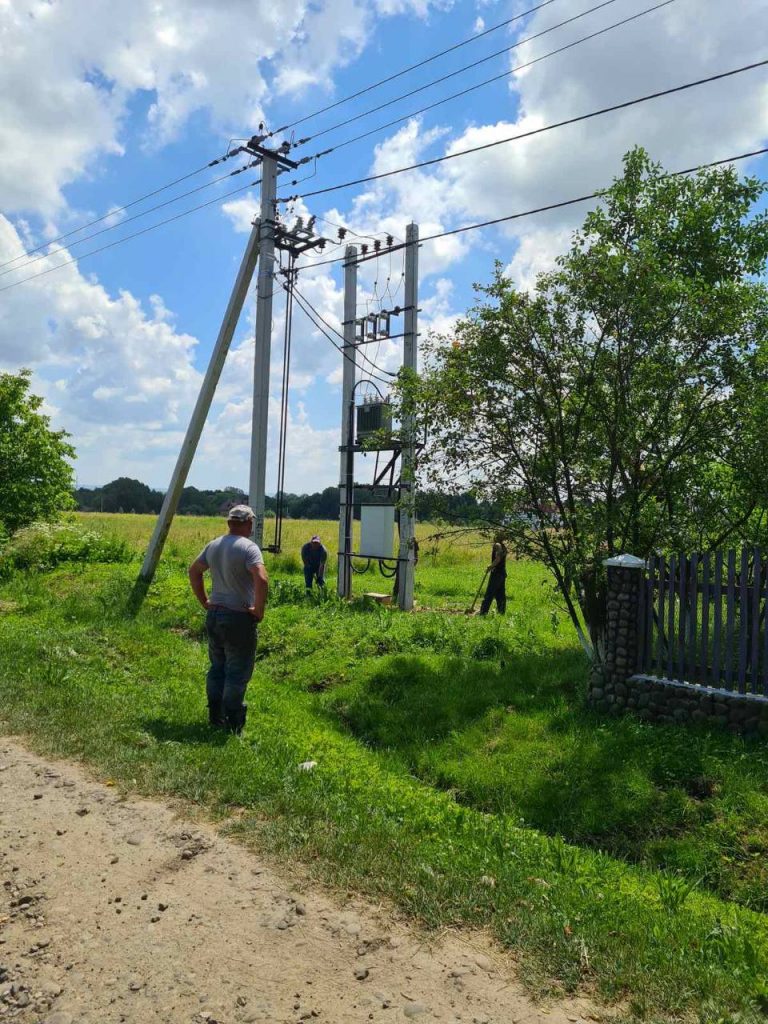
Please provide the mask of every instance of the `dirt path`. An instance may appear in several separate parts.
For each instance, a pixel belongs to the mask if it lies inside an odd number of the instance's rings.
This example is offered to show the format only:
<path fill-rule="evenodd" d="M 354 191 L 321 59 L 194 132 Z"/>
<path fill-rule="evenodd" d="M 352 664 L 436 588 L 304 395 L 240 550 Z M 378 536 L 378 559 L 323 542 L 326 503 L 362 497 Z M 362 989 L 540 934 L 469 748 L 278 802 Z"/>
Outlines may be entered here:
<path fill-rule="evenodd" d="M 110 787 L 92 782 L 80 766 L 43 760 L 8 738 L 0 739 L 0 1020 L 38 1024 L 149 1024 L 317 1021 L 321 1024 L 436 1020 L 464 1024 L 560 1024 L 586 1020 L 587 1004 L 571 1003 L 548 1008 L 530 1002 L 494 950 L 452 935 L 426 946 L 423 937 L 378 908 L 355 901 L 342 908 L 325 895 L 302 891 L 246 850 L 216 834 L 212 828 L 180 819 L 173 810 L 159 803 L 122 798 Z"/>

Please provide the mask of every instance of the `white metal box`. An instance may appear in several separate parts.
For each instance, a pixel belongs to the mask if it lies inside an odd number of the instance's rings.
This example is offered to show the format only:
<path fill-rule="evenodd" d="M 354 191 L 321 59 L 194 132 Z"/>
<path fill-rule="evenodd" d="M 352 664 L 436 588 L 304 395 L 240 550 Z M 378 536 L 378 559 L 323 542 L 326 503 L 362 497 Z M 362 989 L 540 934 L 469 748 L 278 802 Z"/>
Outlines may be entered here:
<path fill-rule="evenodd" d="M 359 554 L 365 557 L 389 559 L 393 557 L 394 539 L 394 527 L 395 507 L 391 505 L 362 505 Z"/>

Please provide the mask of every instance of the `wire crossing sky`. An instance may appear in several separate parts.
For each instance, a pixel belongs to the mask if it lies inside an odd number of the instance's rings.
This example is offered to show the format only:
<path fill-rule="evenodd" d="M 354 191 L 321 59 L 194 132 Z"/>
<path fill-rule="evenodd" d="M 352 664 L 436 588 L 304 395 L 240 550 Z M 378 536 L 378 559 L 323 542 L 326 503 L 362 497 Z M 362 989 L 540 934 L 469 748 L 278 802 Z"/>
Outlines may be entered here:
<path fill-rule="evenodd" d="M 99 0 L 40 5 L 30 0 L 0 7 L 4 52 L 0 75 L 0 370 L 29 367 L 54 425 L 73 434 L 80 483 L 95 485 L 125 474 L 164 489 L 204 372 L 258 202 L 259 169 L 237 148 L 261 128 L 293 143 L 302 168 L 278 178 L 283 222 L 314 215 L 329 241 L 323 254 L 305 259 L 295 299 L 285 470 L 287 490 L 306 491 L 337 483 L 341 356 L 335 345 L 341 327 L 343 252 L 349 241 L 368 248 L 360 269 L 358 316 L 393 307 L 402 276 L 400 243 L 411 219 L 421 226 L 420 331 L 447 330 L 473 300 L 473 282 L 488 281 L 497 258 L 523 288 L 563 250 L 589 203 L 620 172 L 622 156 L 640 144 L 670 172 L 732 157 L 744 173 L 768 175 L 764 31 L 768 0 L 547 0 L 396 0 L 285 0 L 278 9 L 266 0 L 197 0 L 193 18 L 183 0 L 133 0 L 116 20 Z M 246 486 L 253 372 L 253 304 L 246 305 L 190 482 L 201 487 Z M 384 384 L 400 364 L 400 339 L 378 343 L 363 364 Z M 271 398 L 279 421 L 283 311 L 275 306 Z M 278 437 L 270 436 L 269 491 L 276 484 Z M 276 266 L 258 268 L 282 287 Z M 45 81 L 29 71 L 45 66 Z"/>

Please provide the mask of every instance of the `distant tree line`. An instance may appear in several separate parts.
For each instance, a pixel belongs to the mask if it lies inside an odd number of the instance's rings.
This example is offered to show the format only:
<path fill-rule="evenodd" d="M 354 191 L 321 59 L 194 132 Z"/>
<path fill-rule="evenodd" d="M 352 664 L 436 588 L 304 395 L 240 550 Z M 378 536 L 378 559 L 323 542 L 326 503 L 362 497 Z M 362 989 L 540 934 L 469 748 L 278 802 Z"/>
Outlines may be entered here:
<path fill-rule="evenodd" d="M 88 512 L 101 511 L 110 513 L 129 512 L 145 514 L 158 514 L 165 494 L 135 479 L 121 476 L 102 487 L 92 488 L 79 487 L 73 492 L 78 510 Z M 480 503 L 470 493 L 449 496 L 435 492 L 417 493 L 417 517 L 424 521 L 445 520 L 449 522 L 464 523 L 468 521 L 494 521 L 493 509 L 486 503 Z M 182 515 L 224 515 L 232 505 L 247 502 L 248 497 L 241 489 L 233 486 L 212 490 L 203 490 L 189 486 L 182 491 L 178 512 Z M 339 489 L 333 486 L 312 494 L 285 494 L 283 501 L 284 517 L 294 519 L 337 520 L 339 513 Z M 277 496 L 266 496 L 266 516 L 274 515 L 277 507 Z"/>

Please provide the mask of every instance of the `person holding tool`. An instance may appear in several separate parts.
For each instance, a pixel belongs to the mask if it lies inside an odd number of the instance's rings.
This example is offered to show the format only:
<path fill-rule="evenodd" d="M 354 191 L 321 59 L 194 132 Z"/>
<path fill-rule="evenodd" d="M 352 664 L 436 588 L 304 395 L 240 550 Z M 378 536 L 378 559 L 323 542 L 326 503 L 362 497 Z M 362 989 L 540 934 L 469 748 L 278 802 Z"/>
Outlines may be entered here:
<path fill-rule="evenodd" d="M 491 563 L 487 570 L 488 574 L 488 583 L 479 614 L 485 616 L 495 598 L 498 613 L 504 615 L 506 608 L 506 561 L 508 552 L 504 540 L 504 534 L 500 532 L 495 535 L 492 551 Z"/>
<path fill-rule="evenodd" d="M 328 552 L 317 534 L 301 547 L 301 555 L 304 571 L 306 589 L 310 591 L 315 581 L 320 588 L 325 588 L 325 570 L 328 557 Z"/>
<path fill-rule="evenodd" d="M 207 675 L 207 694 L 210 725 L 240 734 L 245 724 L 247 709 L 243 699 L 254 668 L 257 637 L 257 625 L 264 617 L 268 586 L 268 578 L 260 548 L 250 539 L 254 517 L 253 509 L 245 505 L 237 505 L 228 512 L 228 533 L 211 541 L 190 566 L 188 572 L 191 587 L 200 604 L 206 611 L 206 627 L 210 668 Z M 212 579 L 210 598 L 206 595 L 204 575 L 210 569 Z"/>

